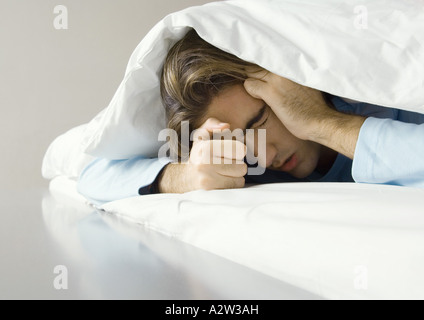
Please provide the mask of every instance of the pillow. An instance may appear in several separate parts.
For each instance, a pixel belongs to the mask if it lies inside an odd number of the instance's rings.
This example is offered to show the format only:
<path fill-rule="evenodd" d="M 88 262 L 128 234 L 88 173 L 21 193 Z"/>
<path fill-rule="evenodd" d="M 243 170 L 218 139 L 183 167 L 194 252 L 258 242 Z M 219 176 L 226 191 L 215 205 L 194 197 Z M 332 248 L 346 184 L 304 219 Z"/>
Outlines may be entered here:
<path fill-rule="evenodd" d="M 56 138 L 49 146 L 44 156 L 42 164 L 42 176 L 47 179 L 52 179 L 61 176 L 76 180 L 86 165 L 94 159 L 93 157 L 83 152 L 81 145 L 81 141 L 84 135 L 87 125 L 83 124 L 70 130 Z"/>
<path fill-rule="evenodd" d="M 216 2 L 188 9 L 168 15 L 151 30 L 136 48 L 129 61 L 124 78 L 108 107 L 89 123 L 83 139 L 82 149 L 93 156 L 114 159 L 123 159 L 138 155 L 156 158 L 162 142 L 158 142 L 158 134 L 167 124 L 165 112 L 160 100 L 160 72 L 168 51 L 190 28 L 194 28 L 203 39 L 219 48 L 300 84 L 346 98 L 383 106 L 419 112 L 424 112 L 424 93 L 422 75 L 424 68 L 424 9 L 420 1 L 372 0 L 366 2 L 353 0 L 260 0 L 236 0 Z"/>

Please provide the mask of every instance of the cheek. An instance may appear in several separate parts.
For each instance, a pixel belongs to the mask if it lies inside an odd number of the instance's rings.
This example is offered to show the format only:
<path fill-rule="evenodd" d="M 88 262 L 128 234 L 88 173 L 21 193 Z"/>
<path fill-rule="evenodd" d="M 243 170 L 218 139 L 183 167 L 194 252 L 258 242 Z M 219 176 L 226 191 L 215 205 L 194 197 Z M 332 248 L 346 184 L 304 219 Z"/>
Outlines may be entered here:
<path fill-rule="evenodd" d="M 299 151 L 299 156 L 300 164 L 301 164 L 298 168 L 298 170 L 304 171 L 304 176 L 302 177 L 305 177 L 313 172 L 318 164 L 320 156 L 320 149 L 321 151 L 320 145 L 310 141 L 304 141 L 304 143 Z"/>
<path fill-rule="evenodd" d="M 271 120 L 269 128 L 267 128 L 267 145 L 272 145 L 276 147 L 278 153 L 282 156 L 286 155 L 287 152 L 298 152 L 298 154 L 302 160 L 306 160 L 312 167 L 319 157 L 320 152 L 320 148 L 318 144 L 313 142 L 300 139 L 293 135 L 281 122 L 275 115 Z"/>
<path fill-rule="evenodd" d="M 267 127 L 267 140 L 270 142 L 274 142 L 277 144 L 291 145 L 300 143 L 301 140 L 295 137 L 283 124 L 272 111 L 269 118 L 269 123 Z"/>
<path fill-rule="evenodd" d="M 309 141 L 303 141 L 302 150 L 302 151 L 304 154 L 306 159 L 310 159 L 313 162 L 317 161 L 319 159 L 320 151 L 321 149 L 319 144 Z"/>

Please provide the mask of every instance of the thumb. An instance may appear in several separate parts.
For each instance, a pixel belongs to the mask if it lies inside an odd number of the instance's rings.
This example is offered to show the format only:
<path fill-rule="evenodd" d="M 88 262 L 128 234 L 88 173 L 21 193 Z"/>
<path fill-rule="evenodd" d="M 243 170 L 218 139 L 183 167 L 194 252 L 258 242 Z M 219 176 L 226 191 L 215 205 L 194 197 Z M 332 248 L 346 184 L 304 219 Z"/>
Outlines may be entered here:
<path fill-rule="evenodd" d="M 230 124 L 222 122 L 216 118 L 211 118 L 213 117 L 209 118 L 204 122 L 200 128 L 206 129 L 208 132 L 212 132 L 213 134 L 213 130 L 221 130 L 228 129 L 230 128 Z"/>
<path fill-rule="evenodd" d="M 244 87 L 248 94 L 257 99 L 262 99 L 263 92 L 265 88 L 266 82 L 262 81 L 261 80 L 252 78 L 247 78 L 244 83 Z"/>

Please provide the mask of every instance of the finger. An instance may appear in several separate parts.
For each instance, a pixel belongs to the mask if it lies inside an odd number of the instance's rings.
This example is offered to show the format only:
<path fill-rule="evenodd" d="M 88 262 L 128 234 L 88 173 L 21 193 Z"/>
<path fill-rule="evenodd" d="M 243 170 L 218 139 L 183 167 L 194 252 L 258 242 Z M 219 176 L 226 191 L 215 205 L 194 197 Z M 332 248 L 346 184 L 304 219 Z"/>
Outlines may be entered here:
<path fill-rule="evenodd" d="M 203 164 L 211 164 L 214 157 L 221 158 L 239 160 L 243 160 L 247 153 L 247 148 L 245 144 L 239 141 L 235 140 L 209 140 L 201 141 L 201 140 L 196 142 L 191 151 L 190 156 L 190 160 L 192 163 Z"/>
<path fill-rule="evenodd" d="M 205 129 L 209 132 L 214 132 L 212 131 L 218 129 L 222 130 L 227 129 L 230 127 L 230 124 L 223 122 L 216 118 L 210 117 L 212 118 L 209 118 L 201 125 L 199 129 Z"/>
<path fill-rule="evenodd" d="M 247 148 L 245 144 L 239 141 L 235 140 L 210 140 L 206 141 L 198 141 L 196 145 L 192 150 L 191 158 L 193 162 L 206 164 L 211 163 L 214 157 L 219 158 L 231 159 L 238 160 L 243 160 L 247 153 Z"/>
<path fill-rule="evenodd" d="M 210 164 L 219 165 L 226 165 L 241 164 L 245 163 L 244 160 L 231 159 L 217 156 L 214 156 L 210 158 Z"/>
<path fill-rule="evenodd" d="M 255 98 L 259 99 L 263 99 L 264 95 L 265 97 L 265 92 L 267 88 L 267 83 L 261 80 L 256 79 L 252 78 L 249 78 L 244 81 L 244 87 L 248 94 Z"/>
<path fill-rule="evenodd" d="M 213 156 L 210 161 L 211 164 L 215 164 L 219 165 L 223 164 L 226 165 L 239 164 L 243 164 L 244 162 L 244 160 L 231 159 L 218 156 Z"/>
<path fill-rule="evenodd" d="M 219 157 L 238 160 L 243 160 L 247 153 L 247 148 L 245 144 L 237 140 L 209 140 L 211 151 L 211 157 Z"/>
<path fill-rule="evenodd" d="M 214 168 L 215 172 L 221 176 L 230 177 L 242 177 L 246 175 L 247 173 L 248 168 L 246 163 L 239 161 L 235 162 L 237 163 L 231 164 L 218 164 L 214 165 Z M 217 160 L 223 160 L 222 158 L 218 158 Z"/>
<path fill-rule="evenodd" d="M 269 77 L 270 72 L 264 69 L 252 68 L 247 68 L 246 70 L 246 74 L 248 78 L 251 78 L 260 80 L 265 81 L 267 77 L 268 75 Z"/>
<path fill-rule="evenodd" d="M 215 188 L 218 189 L 232 189 L 243 188 L 245 185 L 245 178 L 243 177 L 237 177 L 237 178 L 221 176 L 221 178 L 219 181 L 219 186 Z"/>

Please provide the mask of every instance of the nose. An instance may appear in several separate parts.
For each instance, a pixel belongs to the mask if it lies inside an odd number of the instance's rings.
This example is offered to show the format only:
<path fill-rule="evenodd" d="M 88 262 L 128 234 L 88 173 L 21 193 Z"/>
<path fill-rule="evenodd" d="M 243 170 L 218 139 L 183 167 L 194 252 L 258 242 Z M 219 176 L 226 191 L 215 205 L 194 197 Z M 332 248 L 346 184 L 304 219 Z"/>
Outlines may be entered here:
<path fill-rule="evenodd" d="M 246 145 L 249 153 L 253 152 L 253 154 L 257 161 L 259 166 L 266 168 L 272 166 L 275 161 L 278 160 L 278 151 L 276 147 L 268 140 L 266 135 L 261 137 L 259 137 L 256 133 L 253 137 L 248 134 L 246 137 Z"/>
<path fill-rule="evenodd" d="M 267 143 L 264 148 L 258 147 L 256 144 L 254 153 L 255 157 L 257 157 L 259 165 L 264 168 L 267 168 L 274 165 L 274 164 L 278 158 L 278 154 L 277 150 L 271 143 Z"/>
<path fill-rule="evenodd" d="M 266 166 L 267 168 L 273 166 L 275 167 L 278 160 L 278 156 L 277 149 L 272 145 L 267 145 L 266 160 Z"/>

